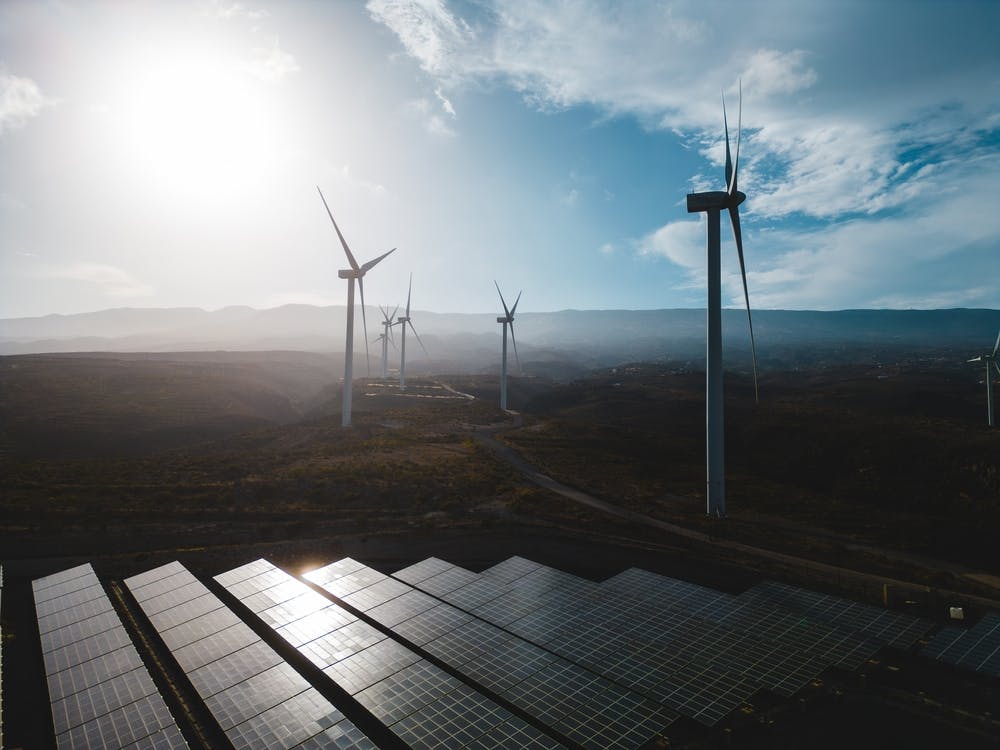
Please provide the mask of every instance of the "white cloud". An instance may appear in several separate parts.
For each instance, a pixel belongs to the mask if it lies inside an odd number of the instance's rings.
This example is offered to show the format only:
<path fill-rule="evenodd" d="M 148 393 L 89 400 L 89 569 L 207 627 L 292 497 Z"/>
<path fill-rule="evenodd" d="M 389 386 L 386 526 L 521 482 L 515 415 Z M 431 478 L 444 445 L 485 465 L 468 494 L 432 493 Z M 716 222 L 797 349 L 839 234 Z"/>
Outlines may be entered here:
<path fill-rule="evenodd" d="M 434 92 L 441 104 L 441 106 L 445 113 L 449 115 L 453 118 L 457 118 L 456 112 L 450 100 L 444 96 L 440 88 L 436 88 Z"/>
<path fill-rule="evenodd" d="M 451 138 L 456 136 L 456 132 L 442 114 L 437 110 L 434 102 L 428 98 L 420 98 L 408 102 L 405 108 L 407 114 L 421 121 L 427 132 L 438 137 Z M 454 111 L 449 101 L 442 96 L 439 92 L 435 90 L 435 94 L 438 98 L 441 108 L 445 114 L 450 114 L 450 119 L 455 119 Z"/>
<path fill-rule="evenodd" d="M 276 38 L 270 47 L 254 49 L 255 58 L 244 65 L 246 71 L 263 81 L 270 82 L 277 82 L 289 74 L 298 72 L 300 68 L 295 58 L 288 52 L 280 48 L 278 41 Z"/>
<path fill-rule="evenodd" d="M 394 31 L 409 54 L 416 59 L 424 70 L 442 80 L 458 77 L 464 50 L 477 39 L 471 27 L 448 10 L 443 0 L 369 0 L 366 7 L 373 19 Z"/>
<path fill-rule="evenodd" d="M 63 265 L 50 267 L 41 271 L 39 275 L 45 278 L 68 280 L 96 286 L 106 296 L 117 298 L 135 298 L 152 296 L 154 291 L 151 286 L 140 281 L 124 270 L 113 265 L 87 262 L 74 262 Z"/>
<path fill-rule="evenodd" d="M 760 49 L 751 54 L 741 77 L 743 90 L 748 95 L 760 97 L 778 94 L 785 95 L 794 93 L 810 87 L 817 81 L 817 73 L 805 65 L 806 53 L 802 50 L 795 50 L 785 53 L 771 49 Z"/>
<path fill-rule="evenodd" d="M 616 252 L 616 248 L 614 244 L 610 243 L 604 243 L 598 248 L 599 252 L 603 255 L 612 255 Z"/>
<path fill-rule="evenodd" d="M 269 16 L 268 11 L 261 9 L 251 9 L 239 2 L 235 2 L 227 3 L 216 0 L 214 4 L 217 16 L 229 20 L 229 19 L 242 18 L 253 22 L 261 20 Z"/>
<path fill-rule="evenodd" d="M 7 129 L 23 126 L 28 120 L 38 115 L 45 106 L 50 105 L 54 102 L 45 96 L 36 82 L 29 78 L 13 75 L 0 67 L 0 135 Z"/>

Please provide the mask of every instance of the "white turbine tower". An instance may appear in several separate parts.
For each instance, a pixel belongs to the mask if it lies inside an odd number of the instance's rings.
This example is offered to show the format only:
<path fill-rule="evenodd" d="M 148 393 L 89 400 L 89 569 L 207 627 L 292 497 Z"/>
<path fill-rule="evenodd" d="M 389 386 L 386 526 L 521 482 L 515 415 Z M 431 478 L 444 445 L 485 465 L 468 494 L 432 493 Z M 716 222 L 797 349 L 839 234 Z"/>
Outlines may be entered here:
<path fill-rule="evenodd" d="M 381 341 L 382 347 L 382 379 L 386 380 L 388 376 L 387 360 L 388 354 L 388 344 L 391 343 L 391 329 L 394 324 L 395 315 L 398 311 L 398 305 L 390 316 L 387 307 L 379 306 L 383 316 L 382 326 L 384 331 L 373 341 Z"/>
<path fill-rule="evenodd" d="M 753 361 L 755 399 L 758 399 L 756 356 L 739 219 L 738 207 L 747 197 L 737 189 L 741 119 L 742 96 L 740 91 L 740 109 L 735 164 L 731 157 L 724 97 L 723 103 L 726 144 L 726 162 L 725 166 L 726 190 L 687 195 L 687 212 L 707 212 L 707 266 L 708 270 L 706 372 L 707 515 L 725 518 L 724 437 L 721 310 L 721 257 L 720 215 L 722 210 L 728 209 L 738 254 L 746 302 Z"/>
<path fill-rule="evenodd" d="M 995 368 L 1000 375 L 1000 364 L 998 364 L 998 351 L 1000 351 L 1000 332 L 998 332 L 998 336 L 992 353 L 986 353 L 966 361 L 968 362 L 984 362 L 986 370 L 985 380 L 987 392 L 987 423 L 989 427 L 995 427 L 993 394 L 992 379 L 992 369 Z"/>
<path fill-rule="evenodd" d="M 351 425 L 352 392 L 353 384 L 353 336 L 354 314 L 354 282 L 357 280 L 360 293 L 366 355 L 370 376 L 370 359 L 368 353 L 368 345 L 363 284 L 363 278 L 368 271 L 393 252 L 395 248 L 360 266 L 357 262 L 341 232 L 329 208 L 321 191 L 317 185 L 318 191 L 344 250 L 351 268 L 338 270 L 338 277 L 348 280 L 348 295 L 345 352 L 345 370 L 343 392 L 342 426 L 346 427 Z"/>
<path fill-rule="evenodd" d="M 408 325 L 426 355 L 427 351 L 423 344 L 412 323 L 410 316 L 410 309 L 412 286 L 412 274 L 411 272 L 409 284 L 405 315 L 397 318 L 395 323 L 401 326 L 402 330 L 400 354 L 400 389 L 404 391 L 406 386 L 405 381 L 406 330 Z"/>
<path fill-rule="evenodd" d="M 504 309 L 504 316 L 497 316 L 497 322 L 502 324 L 503 335 L 502 340 L 502 368 L 500 388 L 500 409 L 507 411 L 507 331 L 509 326 L 516 360 L 520 372 L 520 365 L 513 328 L 514 315 L 522 292 L 520 290 L 512 308 L 508 309 L 504 298 L 496 281 L 494 281 Z"/>

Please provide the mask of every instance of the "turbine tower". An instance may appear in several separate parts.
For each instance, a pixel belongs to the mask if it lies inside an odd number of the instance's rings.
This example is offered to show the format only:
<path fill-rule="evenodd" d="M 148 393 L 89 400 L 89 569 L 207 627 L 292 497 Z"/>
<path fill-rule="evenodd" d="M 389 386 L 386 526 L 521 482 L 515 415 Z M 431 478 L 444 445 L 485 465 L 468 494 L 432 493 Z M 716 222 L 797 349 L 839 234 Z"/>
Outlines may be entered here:
<path fill-rule="evenodd" d="M 1000 351 L 1000 332 L 998 332 L 997 339 L 992 353 L 986 353 L 966 361 L 968 362 L 984 362 L 986 370 L 985 380 L 987 392 L 987 423 L 989 427 L 995 427 L 993 394 L 992 381 L 992 369 L 995 368 L 1000 375 L 1000 364 L 998 364 L 998 351 Z"/>
<path fill-rule="evenodd" d="M 405 378 L 406 330 L 408 325 L 426 355 L 427 351 L 423 344 L 412 323 L 410 315 L 410 309 L 412 286 L 412 274 L 411 272 L 409 282 L 406 308 L 405 315 L 397 318 L 395 323 L 401 326 L 402 332 L 400 350 L 400 389 L 405 391 Z"/>
<path fill-rule="evenodd" d="M 354 286 L 357 279 L 360 293 L 366 355 L 370 376 L 370 369 L 363 285 L 363 278 L 368 271 L 393 252 L 395 248 L 360 266 L 356 260 L 341 232 L 331 212 L 319 187 L 317 186 L 318 191 L 344 250 L 351 268 L 338 271 L 338 277 L 348 280 L 348 292 L 345 355 L 345 368 L 343 392 L 342 426 L 346 427 L 351 425 L 352 392 L 353 384 L 353 338 L 354 316 Z"/>
<path fill-rule="evenodd" d="M 514 315 L 522 292 L 520 290 L 512 308 L 508 308 L 496 280 L 495 284 L 504 309 L 504 316 L 497 316 L 497 322 L 502 324 L 503 333 L 502 342 L 502 368 L 500 390 L 500 409 L 507 411 L 507 331 L 509 326 L 516 360 L 520 372 L 520 365 L 513 328 Z"/>
<path fill-rule="evenodd" d="M 394 324 L 395 315 L 398 311 L 398 305 L 390 316 L 387 307 L 379 306 L 383 316 L 382 326 L 384 331 L 373 341 L 381 341 L 382 345 L 382 380 L 388 379 L 387 356 L 388 358 L 388 345 L 391 341 L 391 329 Z"/>
<path fill-rule="evenodd" d="M 741 119 L 742 95 L 740 90 L 740 112 L 738 122 L 735 164 L 731 156 L 724 96 L 723 104 L 726 156 L 725 170 L 726 190 L 691 194 L 686 195 L 688 213 L 707 212 L 707 266 L 708 270 L 706 368 L 706 443 L 707 465 L 707 515 L 725 518 L 724 437 L 721 303 L 721 256 L 720 215 L 722 210 L 728 210 L 737 250 L 745 296 L 753 361 L 755 401 L 758 397 L 756 355 L 746 276 L 738 207 L 747 197 L 737 189 Z"/>

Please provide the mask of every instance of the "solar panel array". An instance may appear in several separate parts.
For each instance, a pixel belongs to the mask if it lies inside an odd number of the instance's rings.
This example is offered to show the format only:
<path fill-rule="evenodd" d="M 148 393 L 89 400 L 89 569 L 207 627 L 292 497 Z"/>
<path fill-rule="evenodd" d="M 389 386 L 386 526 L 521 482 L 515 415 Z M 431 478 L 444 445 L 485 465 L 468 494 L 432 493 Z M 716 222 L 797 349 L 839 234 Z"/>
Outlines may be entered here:
<path fill-rule="evenodd" d="M 497 595 L 496 584 L 433 558 L 421 564 L 419 577 L 427 584 L 424 592 L 347 558 L 305 576 L 416 646 L 439 659 L 471 681 L 495 693 L 529 715 L 587 748 L 635 748 L 662 734 L 677 715 L 627 689 L 476 617 L 430 594 L 447 599 L 451 590 L 463 590 L 456 598 L 470 608 Z"/>
<path fill-rule="evenodd" d="M 495 748 L 545 749 L 561 747 L 560 743 L 394 639 L 262 559 L 215 577 L 217 581 L 391 730 L 402 741 L 414 747 L 446 747 L 491 750 Z M 324 570 L 330 575 L 313 575 L 318 583 L 349 574 L 359 585 L 345 599 L 370 611 L 380 608 L 389 619 L 405 618 L 410 607 L 418 611 L 434 603 L 433 599 L 347 558 Z"/>
<path fill-rule="evenodd" d="M 339 603 L 262 559 L 218 575 L 215 580 L 262 622 L 312 663 L 407 746 L 422 747 L 549 749 L 571 744 L 594 750 L 643 747 L 656 741 L 680 715 L 712 727 L 762 689 L 790 697 L 831 666 L 854 670 L 884 646 L 908 649 L 931 629 L 931 622 L 768 580 L 737 596 L 634 568 L 598 583 L 515 556 L 478 574 L 432 557 L 387 576 L 348 557 L 305 575 Z M 127 579 L 126 587 L 235 748 L 376 748 L 375 744 L 292 665 L 177 561 Z M 91 566 L 84 565 L 32 582 L 58 748 L 183 748 L 187 745 Z M 973 628 L 944 628 L 923 651 L 926 656 L 1000 677 L 1000 614 L 991 613 Z"/>
<path fill-rule="evenodd" d="M 127 585 L 147 617 L 235 748 L 376 748 L 360 730 L 289 665 L 248 626 L 177 561 L 125 580 Z"/>
<path fill-rule="evenodd" d="M 91 566 L 86 564 L 36 580 L 32 583 L 57 748 L 124 748 L 165 750 L 188 747 L 183 737 Z"/>
<path fill-rule="evenodd" d="M 478 575 L 433 558 L 401 570 L 395 577 L 458 607 L 465 612 L 602 677 L 706 725 L 712 726 L 763 688 L 786 696 L 794 694 L 831 665 L 853 670 L 888 642 L 898 646 L 915 641 L 930 625 L 905 615 L 878 616 L 882 611 L 844 601 L 839 612 L 834 601 L 809 601 L 810 592 L 792 587 L 764 587 L 736 596 L 634 568 L 598 584 L 515 556 Z M 803 611 L 804 601 L 812 605 L 812 611 Z"/>
<path fill-rule="evenodd" d="M 962 668 L 1000 678 L 1000 613 L 988 612 L 973 628 L 944 627 L 920 653 L 929 658 L 946 662 Z"/>

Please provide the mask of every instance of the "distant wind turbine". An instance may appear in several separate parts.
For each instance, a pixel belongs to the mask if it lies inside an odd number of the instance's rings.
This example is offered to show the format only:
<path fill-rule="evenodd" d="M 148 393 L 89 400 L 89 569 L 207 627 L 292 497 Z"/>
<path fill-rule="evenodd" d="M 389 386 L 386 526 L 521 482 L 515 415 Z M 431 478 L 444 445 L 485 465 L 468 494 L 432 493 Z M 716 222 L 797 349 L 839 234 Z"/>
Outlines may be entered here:
<path fill-rule="evenodd" d="M 387 307 L 379 306 L 383 316 L 382 326 L 384 331 L 373 341 L 381 341 L 382 347 L 382 380 L 388 379 L 387 357 L 388 359 L 388 344 L 392 342 L 395 349 L 395 345 L 392 341 L 391 329 L 394 324 L 395 315 L 398 311 L 398 305 L 390 316 Z"/>
<path fill-rule="evenodd" d="M 502 368 L 500 390 L 500 409 L 507 411 L 507 332 L 509 327 L 519 372 L 520 366 L 513 326 L 514 316 L 522 292 L 520 290 L 512 308 L 508 309 L 507 305 L 498 284 L 494 281 L 504 309 L 504 316 L 497 317 L 497 322 L 502 324 L 503 335 L 502 342 Z"/>
<path fill-rule="evenodd" d="M 725 517 L 724 437 L 721 309 L 721 257 L 720 212 L 728 209 L 738 254 L 746 303 L 753 362 L 755 400 L 759 399 L 757 379 L 756 354 L 746 276 L 738 207 L 747 198 L 737 187 L 741 122 L 742 94 L 740 90 L 740 103 L 735 164 L 731 156 L 724 96 L 723 101 L 724 124 L 726 143 L 726 161 L 725 166 L 726 190 L 691 194 L 687 196 L 687 212 L 708 212 L 707 247 L 708 287 L 707 298 L 706 393 L 707 512 L 709 516 Z"/>
<path fill-rule="evenodd" d="M 410 309 L 412 286 L 412 274 L 411 272 L 409 283 L 405 315 L 397 318 L 395 323 L 401 326 L 402 330 L 400 350 L 400 389 L 405 391 L 405 366 L 406 344 L 406 330 L 408 325 L 426 355 L 427 351 L 423 344 L 412 323 L 410 315 Z"/>
<path fill-rule="evenodd" d="M 1000 364 L 998 364 L 998 351 L 1000 351 L 1000 332 L 998 332 L 997 339 L 992 353 L 986 353 L 966 361 L 968 362 L 984 362 L 986 370 L 985 378 L 987 393 L 987 423 L 989 427 L 995 427 L 993 394 L 992 379 L 992 371 L 994 367 L 1000 375 Z"/>
<path fill-rule="evenodd" d="M 368 344 L 363 285 L 363 276 L 381 261 L 396 250 L 395 248 L 360 266 L 357 262 L 339 228 L 319 187 L 317 186 L 318 191 L 344 250 L 351 268 L 338 270 L 338 277 L 348 280 L 348 293 L 345 356 L 345 369 L 343 393 L 342 426 L 351 426 L 352 389 L 353 385 L 353 337 L 354 315 L 354 282 L 357 280 L 360 293 L 368 373 L 370 377 L 370 359 L 368 349 Z"/>

